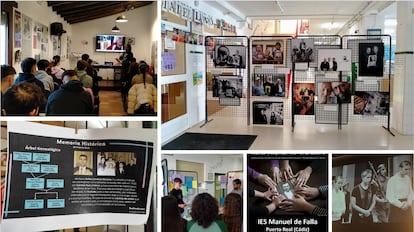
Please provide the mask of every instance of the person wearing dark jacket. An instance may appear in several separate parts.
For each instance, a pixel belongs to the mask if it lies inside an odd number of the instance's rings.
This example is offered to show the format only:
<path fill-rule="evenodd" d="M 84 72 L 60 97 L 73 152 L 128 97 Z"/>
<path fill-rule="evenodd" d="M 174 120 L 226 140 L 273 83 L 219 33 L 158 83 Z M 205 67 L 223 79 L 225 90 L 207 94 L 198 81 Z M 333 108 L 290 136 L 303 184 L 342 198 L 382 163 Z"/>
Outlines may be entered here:
<path fill-rule="evenodd" d="M 36 71 L 36 60 L 32 58 L 29 57 L 24 59 L 21 63 L 21 64 L 22 73 L 19 73 L 13 84 L 17 84 L 22 82 L 26 82 L 33 83 L 40 87 L 43 92 L 44 93 L 46 98 L 47 98 L 50 92 L 45 90 L 44 85 L 41 81 L 36 78 L 34 74 Z"/>
<path fill-rule="evenodd" d="M 67 70 L 62 74 L 63 80 L 63 84 L 60 89 L 52 93 L 49 98 L 46 107 L 46 115 L 91 115 L 93 112 L 93 108 L 92 99 L 89 93 L 84 90 L 82 83 L 77 75 L 76 71 L 72 70 Z"/>

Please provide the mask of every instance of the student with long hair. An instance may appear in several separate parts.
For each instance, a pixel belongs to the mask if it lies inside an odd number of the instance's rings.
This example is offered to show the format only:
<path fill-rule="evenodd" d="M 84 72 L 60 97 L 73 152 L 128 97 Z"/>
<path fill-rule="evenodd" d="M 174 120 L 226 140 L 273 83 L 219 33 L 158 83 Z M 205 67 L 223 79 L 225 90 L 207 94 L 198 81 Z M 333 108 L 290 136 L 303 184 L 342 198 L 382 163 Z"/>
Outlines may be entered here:
<path fill-rule="evenodd" d="M 162 210 L 161 208 L 162 214 L 162 232 L 187 232 L 186 227 L 187 221 L 181 217 L 181 215 L 177 206 L 177 199 L 173 196 L 166 196 L 162 197 Z"/>
<path fill-rule="evenodd" d="M 191 214 L 192 220 L 187 223 L 188 232 L 198 232 L 207 231 L 224 232 L 228 232 L 227 228 L 225 224 L 222 220 L 217 220 L 218 214 L 218 204 L 215 198 L 210 195 L 211 194 L 205 193 L 199 193 L 194 199 L 191 206 Z"/>
<path fill-rule="evenodd" d="M 56 56 L 53 56 L 51 71 L 51 74 L 55 75 L 58 79 L 62 80 L 62 75 L 65 70 L 60 67 L 60 65 L 61 57 L 58 55 L 54 55 Z"/>
<path fill-rule="evenodd" d="M 148 68 L 147 64 L 144 63 L 139 65 L 139 70 L 142 76 L 142 82 L 134 84 L 132 86 L 128 92 L 128 96 L 127 111 L 128 114 L 143 115 L 154 115 L 157 110 L 157 88 L 153 84 L 148 82 L 147 78 L 147 74 L 146 72 Z"/>
<path fill-rule="evenodd" d="M 226 225 L 229 232 L 241 232 L 242 230 L 242 198 L 240 194 L 234 193 L 229 193 L 225 198 L 223 206 L 223 214 L 221 215 L 221 219 L 223 220 Z"/>

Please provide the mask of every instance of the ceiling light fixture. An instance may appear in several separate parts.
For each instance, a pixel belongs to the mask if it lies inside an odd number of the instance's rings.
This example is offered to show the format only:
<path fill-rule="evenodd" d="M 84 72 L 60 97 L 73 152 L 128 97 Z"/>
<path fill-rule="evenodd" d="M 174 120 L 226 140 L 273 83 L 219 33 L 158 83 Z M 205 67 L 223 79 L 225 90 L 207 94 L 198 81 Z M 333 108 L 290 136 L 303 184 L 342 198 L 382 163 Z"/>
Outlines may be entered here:
<path fill-rule="evenodd" d="M 120 32 L 120 30 L 116 25 L 112 28 L 112 32 Z"/>
<path fill-rule="evenodd" d="M 128 22 L 128 20 L 125 15 L 121 15 L 116 18 L 116 22 L 120 23 L 127 22 Z"/>

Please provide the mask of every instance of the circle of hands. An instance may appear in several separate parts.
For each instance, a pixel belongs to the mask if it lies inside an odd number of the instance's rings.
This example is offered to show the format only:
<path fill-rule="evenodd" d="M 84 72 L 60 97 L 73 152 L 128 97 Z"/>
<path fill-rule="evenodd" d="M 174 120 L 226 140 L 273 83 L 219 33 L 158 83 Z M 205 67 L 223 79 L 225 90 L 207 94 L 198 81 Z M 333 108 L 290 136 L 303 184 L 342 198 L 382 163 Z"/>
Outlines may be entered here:
<path fill-rule="evenodd" d="M 272 178 L 267 175 L 263 174 L 259 176 L 258 181 L 261 184 L 268 187 L 267 191 L 263 193 L 264 199 L 271 202 L 271 204 L 274 204 L 276 208 L 279 208 L 285 211 L 303 211 L 310 205 L 308 201 L 315 199 L 319 196 L 319 189 L 315 187 L 311 187 L 306 184 L 310 177 L 312 170 L 309 166 L 303 169 L 294 174 L 289 164 L 287 163 L 282 164 L 280 168 L 276 167 L 271 168 Z M 279 193 L 276 188 L 276 184 L 282 181 L 289 181 L 294 184 L 294 197 L 291 199 L 286 198 L 283 194 Z"/>

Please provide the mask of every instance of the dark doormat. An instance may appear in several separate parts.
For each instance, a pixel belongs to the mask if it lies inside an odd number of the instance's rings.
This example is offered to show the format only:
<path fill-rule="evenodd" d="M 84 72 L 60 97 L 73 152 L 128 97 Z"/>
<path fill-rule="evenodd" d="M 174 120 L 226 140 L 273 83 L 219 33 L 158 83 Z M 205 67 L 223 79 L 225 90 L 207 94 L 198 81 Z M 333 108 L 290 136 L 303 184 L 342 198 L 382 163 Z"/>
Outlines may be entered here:
<path fill-rule="evenodd" d="M 251 145 L 254 141 L 258 135 L 245 135 L 223 134 L 216 134 L 194 133 L 185 133 L 174 140 L 161 147 L 164 150 L 248 150 Z"/>

